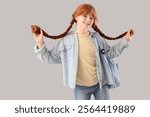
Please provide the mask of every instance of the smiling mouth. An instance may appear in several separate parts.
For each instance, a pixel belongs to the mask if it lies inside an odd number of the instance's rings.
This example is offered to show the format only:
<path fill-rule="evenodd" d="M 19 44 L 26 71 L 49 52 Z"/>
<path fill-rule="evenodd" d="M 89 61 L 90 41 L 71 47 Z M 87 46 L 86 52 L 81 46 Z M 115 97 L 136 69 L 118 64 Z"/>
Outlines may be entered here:
<path fill-rule="evenodd" d="M 91 24 L 89 24 L 83 23 L 88 26 L 89 25 Z"/>

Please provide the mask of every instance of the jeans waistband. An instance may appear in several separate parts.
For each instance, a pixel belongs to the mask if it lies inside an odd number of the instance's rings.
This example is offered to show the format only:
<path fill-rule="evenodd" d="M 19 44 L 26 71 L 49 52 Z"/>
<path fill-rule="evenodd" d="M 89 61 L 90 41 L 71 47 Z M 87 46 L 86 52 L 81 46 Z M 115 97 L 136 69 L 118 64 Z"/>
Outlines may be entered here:
<path fill-rule="evenodd" d="M 98 86 L 99 88 L 99 83 L 95 84 L 97 85 L 89 86 L 84 86 L 76 84 L 76 87 L 81 88 L 88 88 L 97 87 Z"/>

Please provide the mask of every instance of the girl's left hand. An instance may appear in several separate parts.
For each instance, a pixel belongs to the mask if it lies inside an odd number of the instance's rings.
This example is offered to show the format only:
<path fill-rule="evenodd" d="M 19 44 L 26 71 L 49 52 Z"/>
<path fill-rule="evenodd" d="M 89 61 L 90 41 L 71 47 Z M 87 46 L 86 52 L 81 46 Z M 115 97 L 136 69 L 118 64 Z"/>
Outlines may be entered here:
<path fill-rule="evenodd" d="M 129 42 L 130 42 L 132 38 L 135 33 L 134 30 L 131 29 L 130 28 L 125 36 L 125 39 Z"/>

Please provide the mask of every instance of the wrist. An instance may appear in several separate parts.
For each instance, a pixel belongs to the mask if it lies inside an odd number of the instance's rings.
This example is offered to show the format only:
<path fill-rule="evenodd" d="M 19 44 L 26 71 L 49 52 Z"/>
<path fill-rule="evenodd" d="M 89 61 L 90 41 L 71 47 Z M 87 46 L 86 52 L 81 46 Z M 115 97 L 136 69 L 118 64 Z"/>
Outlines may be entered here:
<path fill-rule="evenodd" d="M 37 43 L 38 47 L 38 48 L 42 48 L 42 47 L 44 43 L 43 42 L 39 42 Z"/>

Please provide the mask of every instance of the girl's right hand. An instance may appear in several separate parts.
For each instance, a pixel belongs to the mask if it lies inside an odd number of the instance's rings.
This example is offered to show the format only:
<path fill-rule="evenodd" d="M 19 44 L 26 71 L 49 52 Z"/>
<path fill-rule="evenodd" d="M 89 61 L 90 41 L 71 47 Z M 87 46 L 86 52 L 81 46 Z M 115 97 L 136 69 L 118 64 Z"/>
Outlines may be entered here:
<path fill-rule="evenodd" d="M 37 34 L 33 33 L 34 38 L 36 42 L 36 43 L 40 49 L 42 47 L 44 42 L 43 39 L 43 33 L 40 29 L 40 34 Z"/>

